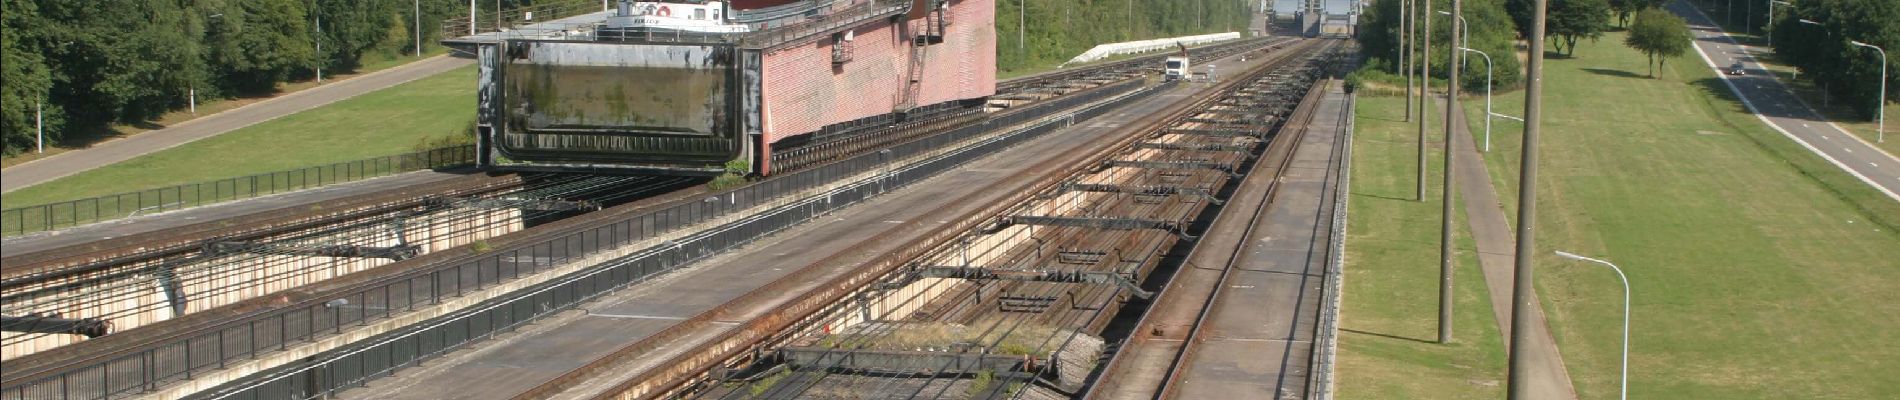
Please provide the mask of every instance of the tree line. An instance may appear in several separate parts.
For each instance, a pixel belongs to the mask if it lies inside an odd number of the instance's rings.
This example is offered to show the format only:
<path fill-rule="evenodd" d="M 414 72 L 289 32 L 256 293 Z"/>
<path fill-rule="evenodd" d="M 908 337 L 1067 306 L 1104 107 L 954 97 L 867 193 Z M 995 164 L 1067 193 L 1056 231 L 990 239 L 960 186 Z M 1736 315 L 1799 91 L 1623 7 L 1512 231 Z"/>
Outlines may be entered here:
<path fill-rule="evenodd" d="M 1504 0 L 1467 0 L 1463 2 L 1463 15 L 1468 25 L 1469 47 L 1488 54 L 1493 63 L 1492 84 L 1499 89 L 1521 85 L 1522 77 L 1515 44 L 1517 30 Z M 1397 73 L 1402 66 L 1398 65 L 1401 40 L 1400 18 L 1412 13 L 1424 13 L 1425 0 L 1414 2 L 1395 0 L 1378 0 L 1365 10 L 1358 22 L 1358 38 L 1368 57 L 1367 70 Z M 1449 78 L 1447 42 L 1451 39 L 1451 17 L 1437 13 L 1451 10 L 1450 0 L 1430 0 L 1431 31 L 1425 34 L 1423 17 L 1419 17 L 1415 29 L 1424 35 L 1429 33 L 1433 47 L 1430 60 L 1418 60 L 1430 62 L 1433 78 L 1444 79 Z M 1462 87 L 1468 90 L 1483 91 L 1487 77 L 1482 57 L 1471 52 L 1460 56 L 1470 61 L 1464 63 L 1461 73 Z M 1412 68 L 1421 69 L 1422 65 L 1414 60 Z M 1417 48 L 1423 42 L 1410 46 Z"/>
<path fill-rule="evenodd" d="M 414 54 L 414 32 L 421 30 L 424 47 L 438 40 L 442 19 L 467 14 L 467 0 L 0 0 L 0 90 L 0 143 L 8 156 L 34 148 L 36 106 L 43 112 L 47 142 L 101 131 L 111 123 L 142 123 L 186 106 L 193 91 L 199 99 L 269 95 L 282 83 L 312 79 L 319 67 L 327 74 L 349 72 L 359 67 L 366 53 Z M 509 0 L 503 7 L 518 6 L 527 0 Z M 420 9 L 420 26 L 415 26 L 417 5 Z"/>
<path fill-rule="evenodd" d="M 1890 58 L 1885 60 L 1873 49 L 1851 44 L 1855 41 L 1882 48 L 1891 54 L 1900 52 L 1900 3 L 1892 0 L 1793 0 L 1793 7 L 1776 6 L 1773 26 L 1767 27 L 1772 39 L 1776 60 L 1799 68 L 1801 77 L 1812 80 L 1831 95 L 1848 102 L 1864 116 L 1876 116 L 1883 62 L 1900 61 Z M 1900 76 L 1888 66 L 1887 99 L 1900 99 Z M 1753 21 L 1758 24 L 1766 23 L 1766 6 L 1751 7 L 1762 15 Z M 1803 19 L 1815 22 L 1820 25 L 1802 23 Z M 1723 16 L 1710 15 L 1718 20 Z"/>
<path fill-rule="evenodd" d="M 1893 0 L 1799 0 L 1779 3 L 1768 0 L 1693 0 L 1720 10 L 1707 15 L 1734 33 L 1753 33 L 1771 35 L 1775 60 L 1798 67 L 1803 78 L 1811 79 L 1830 94 L 1852 102 L 1865 116 L 1876 114 L 1883 60 L 1873 48 L 1851 44 L 1856 41 L 1884 49 L 1900 51 L 1900 5 Z M 1628 29 L 1625 44 L 1649 56 L 1653 71 L 1670 59 L 1687 56 L 1693 36 L 1682 18 L 1662 9 L 1670 0 L 1547 0 L 1545 39 L 1557 54 L 1572 55 L 1581 40 L 1595 40 L 1611 29 Z M 1498 83 L 1507 86 L 1519 83 L 1515 58 L 1497 56 L 1516 52 L 1512 42 L 1529 34 L 1532 0 L 1467 0 L 1464 5 L 1472 28 L 1472 45 L 1510 63 L 1499 62 Z M 1360 40 L 1370 57 L 1366 70 L 1397 72 L 1400 6 L 1403 0 L 1376 0 L 1360 20 Z M 1441 17 L 1433 24 L 1433 75 L 1444 78 L 1444 41 L 1449 39 L 1448 24 Z M 1481 89 L 1483 72 L 1468 65 L 1464 71 L 1466 88 Z M 1900 98 L 1900 72 L 1887 75 L 1888 98 Z M 1432 0 L 1434 10 L 1449 10 L 1449 0 Z M 1509 20 L 1496 18 L 1495 11 L 1501 5 Z"/>

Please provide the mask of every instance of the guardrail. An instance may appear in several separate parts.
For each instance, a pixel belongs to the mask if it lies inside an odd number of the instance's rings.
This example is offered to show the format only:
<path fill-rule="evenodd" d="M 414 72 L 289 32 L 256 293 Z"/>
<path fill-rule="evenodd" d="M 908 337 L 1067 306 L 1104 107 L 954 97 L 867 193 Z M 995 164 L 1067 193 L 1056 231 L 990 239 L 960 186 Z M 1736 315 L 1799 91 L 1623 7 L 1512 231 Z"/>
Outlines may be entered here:
<path fill-rule="evenodd" d="M 138 215 L 170 211 L 228 201 L 311 188 L 416 170 L 472 164 L 474 156 L 473 145 L 461 145 L 387 156 L 203 182 L 143 190 L 89 198 L 0 210 L 0 236 L 13 236 L 131 217 Z"/>
<path fill-rule="evenodd" d="M 494 32 L 523 23 L 534 23 L 550 21 L 607 10 L 602 7 L 604 3 L 597 0 L 569 0 L 565 1 L 545 1 L 529 6 L 513 9 L 478 13 L 472 20 L 466 16 L 446 19 L 442 21 L 442 38 L 447 39 L 483 33 Z"/>
<path fill-rule="evenodd" d="M 1319 322 L 1314 343 L 1314 365 L 1308 391 L 1310 400 L 1331 400 L 1334 396 L 1333 388 L 1337 349 L 1338 322 L 1343 284 L 1343 263 L 1346 234 L 1348 205 L 1351 191 L 1350 181 L 1351 173 L 1353 120 L 1356 110 L 1356 94 L 1347 93 L 1345 127 L 1340 143 L 1340 169 L 1334 198 L 1330 248 L 1322 285 L 1323 289 Z"/>

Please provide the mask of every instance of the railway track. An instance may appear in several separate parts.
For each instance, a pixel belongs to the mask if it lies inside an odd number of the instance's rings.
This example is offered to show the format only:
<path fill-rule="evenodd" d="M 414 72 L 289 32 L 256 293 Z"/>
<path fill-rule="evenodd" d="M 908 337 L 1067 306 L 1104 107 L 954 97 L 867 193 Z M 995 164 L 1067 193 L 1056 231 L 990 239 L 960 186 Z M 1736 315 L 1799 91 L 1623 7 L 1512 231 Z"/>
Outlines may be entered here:
<path fill-rule="evenodd" d="M 26 385 L 39 380 L 35 392 L 44 393 L 45 379 L 61 377 L 63 373 L 85 369 L 97 369 L 102 375 L 112 370 L 105 365 L 136 363 L 146 376 L 145 383 L 124 387 L 87 387 L 83 389 L 108 393 L 155 390 L 160 383 L 192 378 L 193 371 L 214 366 L 222 366 L 234 356 L 226 350 L 235 345 L 227 343 L 226 336 L 236 328 L 248 325 L 249 338 L 244 341 L 250 358 L 257 358 L 260 331 L 283 337 L 274 339 L 281 346 L 293 339 L 315 341 L 320 330 L 334 329 L 340 334 L 344 323 L 354 321 L 360 324 L 373 319 L 371 305 L 335 308 L 335 315 L 317 319 L 312 311 L 309 322 L 300 327 L 286 326 L 273 330 L 262 329 L 256 323 L 269 317 L 282 322 L 286 314 L 265 311 L 292 309 L 320 310 L 334 293 L 358 290 L 353 288 L 381 286 L 388 292 L 388 283 L 415 279 L 414 268 L 462 259 L 459 254 L 430 255 L 415 254 L 419 256 L 400 265 L 393 263 L 354 274 L 331 273 L 321 285 L 300 286 L 286 296 L 256 294 L 247 300 L 184 315 L 190 318 L 173 320 L 142 331 L 150 335 L 124 336 L 108 335 L 109 342 L 88 345 L 84 350 L 69 349 L 56 357 L 36 357 L 28 363 L 9 362 L 5 393 L 27 393 Z M 325 246 L 345 246 L 368 247 L 371 241 L 360 238 L 365 230 L 388 221 L 388 215 L 413 214 L 416 207 L 443 206 L 443 193 L 462 193 L 443 188 L 440 193 L 404 193 L 412 198 L 399 203 L 382 205 L 377 211 L 343 217 L 298 213 L 286 218 L 295 221 L 297 230 L 276 230 L 259 238 L 294 237 L 311 238 L 329 234 L 333 239 L 293 251 L 281 246 L 260 257 L 296 256 L 317 257 L 335 254 L 309 248 Z M 195 233 L 170 237 L 171 242 L 147 247 L 166 249 L 108 256 L 113 249 L 74 253 L 70 250 L 51 259 L 68 260 L 94 260 L 86 268 L 74 269 L 72 265 L 33 269 L 38 276 L 65 279 L 79 271 L 110 271 L 122 276 L 138 276 L 137 272 L 126 273 L 123 267 L 137 263 L 163 263 L 165 259 L 203 249 L 192 245 L 203 243 L 206 238 L 236 238 L 229 235 Z M 663 201 L 647 201 L 646 207 L 694 195 L 694 191 L 646 190 L 638 198 L 665 192 Z M 852 150 L 828 153 L 833 157 L 866 151 L 871 147 L 860 147 Z M 497 248 L 524 240 L 503 240 L 484 243 Z M 1223 52 L 1237 51 L 1238 43 L 1213 47 Z M 467 186 L 471 179 L 445 183 L 444 187 Z M 375 301 L 367 294 L 358 294 L 361 302 Z M 1043 85 L 1061 81 L 1038 77 Z M 385 294 L 382 303 L 393 303 L 396 299 Z M 479 287 L 483 278 L 478 275 L 473 280 Z M 625 211 L 602 217 L 626 216 Z M 383 316 L 393 315 L 384 304 Z M 1087 69 L 1106 71 L 1108 65 Z M 501 188 L 487 194 L 508 193 Z M 176 367 L 158 367 L 173 363 L 182 364 Z M 257 229 L 248 224 L 236 228 Z M 18 286 L 8 284 L 9 293 Z M 170 360 L 162 354 L 174 352 Z M 60 392 L 68 387 L 62 380 Z M 544 231 L 539 238 L 553 234 Z M 464 242 L 472 243 L 483 239 L 472 239 Z M 234 223 L 224 220 L 226 228 Z M 534 216 L 519 216 L 524 220 Z"/>
<path fill-rule="evenodd" d="M 1231 316 L 1244 314 L 1267 318 L 1283 312 L 1262 296 L 1258 277 L 1239 278 L 1242 268 L 1265 272 L 1267 264 L 1294 264 L 1292 276 L 1314 275 L 1313 267 L 1326 261 L 1303 260 L 1286 253 L 1262 250 L 1268 213 L 1281 201 L 1284 181 L 1275 180 L 1266 184 L 1241 188 L 1235 195 L 1237 213 L 1221 212 L 1211 223 L 1208 240 L 1197 243 L 1184 257 L 1184 264 L 1194 266 L 1177 272 L 1129 331 L 1127 337 L 1083 397 L 1092 399 L 1179 398 L 1219 396 L 1218 379 L 1199 376 L 1199 382 L 1188 382 L 1199 373 L 1195 367 L 1210 363 L 1224 365 L 1228 376 L 1245 376 L 1247 391 L 1279 390 L 1270 396 L 1277 398 L 1300 398 L 1305 396 L 1305 359 L 1295 359 L 1295 351 L 1287 351 L 1274 376 L 1245 375 L 1260 372 L 1243 366 L 1246 372 L 1232 371 L 1231 359 L 1202 361 L 1200 355 L 1210 343 L 1232 340 L 1264 340 L 1260 334 L 1278 335 L 1293 331 L 1283 346 L 1296 346 L 1295 339 L 1312 335 L 1289 326 L 1278 332 L 1267 332 L 1265 326 L 1281 326 L 1257 320 L 1222 321 Z M 1315 86 L 1288 124 L 1301 127 L 1288 133 L 1290 140 L 1268 149 L 1269 158 L 1278 153 L 1279 164 L 1257 164 L 1255 173 L 1282 174 L 1294 168 L 1294 154 L 1314 131 L 1308 127 L 1317 115 L 1323 86 Z M 1305 289 L 1265 286 L 1269 296 L 1305 296 Z M 1332 146 L 1329 156 L 1303 162 L 1335 162 L 1344 146 Z M 1313 222 L 1324 228 L 1334 221 L 1324 211 Z M 1329 164 L 1320 174 L 1327 181 L 1337 169 Z M 1319 204 L 1330 204 L 1337 190 L 1325 193 Z M 1297 244 L 1300 238 L 1274 236 L 1274 240 Z M 1268 359 L 1274 354 L 1249 352 L 1251 358 Z M 1315 237 L 1316 243 L 1328 243 L 1339 238 Z M 1187 386 L 1197 389 L 1191 396 L 1182 394 Z M 1238 294 L 1237 287 L 1247 288 L 1246 295 Z M 1235 324 L 1259 330 L 1234 329 Z M 1297 316 L 1305 311 L 1292 311 Z"/>
<path fill-rule="evenodd" d="M 601 393 L 581 396 L 594 398 L 715 397 L 801 397 L 848 379 L 843 390 L 858 395 L 897 395 L 890 392 L 866 392 L 850 386 L 864 379 L 884 379 L 878 386 L 909 379 L 911 396 L 949 393 L 948 386 L 931 386 L 934 379 L 982 376 L 1001 381 L 988 394 L 995 395 L 1051 372 L 1045 350 L 1057 336 L 1073 337 L 1086 330 L 1099 330 L 1109 319 L 1113 302 L 1142 290 L 1115 282 L 1147 274 L 1158 262 L 1163 251 L 1189 232 L 1192 217 L 1216 199 L 1211 198 L 1248 159 L 1247 155 L 1278 121 L 1263 113 L 1247 112 L 1244 99 L 1286 99 L 1251 85 L 1272 68 L 1262 67 L 1215 90 L 1223 96 L 1208 96 L 1159 118 L 1089 155 L 1082 171 L 1057 161 L 1037 167 L 1039 180 L 1011 201 L 954 218 L 957 227 L 902 246 L 903 251 L 828 282 L 777 307 L 778 311 L 747 320 L 696 350 L 688 350 Z M 973 337 L 994 338 L 992 344 L 941 343 L 926 354 L 874 345 L 919 322 L 989 321 Z M 859 371 L 855 378 L 832 378 L 832 372 L 797 373 L 775 378 L 762 389 L 748 391 L 725 383 L 748 380 L 745 374 L 783 373 L 782 361 L 814 356 L 821 365 L 803 365 L 809 371 Z M 892 370 L 846 361 L 875 357 L 941 359 L 942 366 Z M 592 372 L 580 370 L 515 398 L 540 398 L 553 396 Z M 1019 331 L 1047 333 L 1027 352 L 994 357 L 1004 345 L 1021 345 L 1022 337 L 1003 343 Z M 1030 310 L 968 308 L 970 298 L 1025 301 Z M 1276 66 L 1291 65 L 1311 48 L 1277 52 Z M 923 315 L 919 320 L 861 316 L 865 309 L 887 310 L 878 313 Z M 1079 218 L 1076 213 L 1137 213 L 1117 220 Z M 1068 257 L 1075 267 L 1059 270 L 1022 268 L 1053 265 Z M 1133 169 L 1198 170 L 1186 173 L 1131 173 Z M 974 367 L 1013 360 L 1008 369 Z M 784 290 L 776 282 L 752 293 Z M 628 353 L 644 352 L 652 346 L 627 346 Z M 1069 339 L 1061 339 L 1055 348 L 1067 347 Z M 971 245 L 989 250 L 971 254 Z M 605 368 L 616 363 L 602 363 L 588 368 Z M 751 293 L 727 304 L 741 304 Z M 806 269 L 827 265 L 823 260 Z"/>

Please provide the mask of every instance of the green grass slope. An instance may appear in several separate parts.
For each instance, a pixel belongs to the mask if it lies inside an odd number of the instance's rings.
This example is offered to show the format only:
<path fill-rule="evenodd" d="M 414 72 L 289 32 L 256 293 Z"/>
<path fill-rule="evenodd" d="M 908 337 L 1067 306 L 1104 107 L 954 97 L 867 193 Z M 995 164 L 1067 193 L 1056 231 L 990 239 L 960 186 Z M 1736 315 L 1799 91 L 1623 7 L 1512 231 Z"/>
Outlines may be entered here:
<path fill-rule="evenodd" d="M 133 191 L 411 152 L 421 140 L 462 132 L 474 118 L 474 67 L 470 66 L 337 102 L 122 162 L 7 193 L 0 202 L 9 208 Z"/>
<path fill-rule="evenodd" d="M 1900 353 L 1900 241 L 1895 228 L 1900 206 L 1762 124 L 1733 98 L 1714 73 L 1694 57 L 1671 60 L 1658 79 L 1645 78 L 1644 56 L 1621 45 L 1622 33 L 1612 33 L 1597 41 L 1580 43 L 1576 58 L 1549 60 L 1539 194 L 1537 284 L 1569 370 L 1584 400 L 1616 397 L 1622 287 L 1608 270 L 1561 260 L 1549 254 L 1560 249 L 1611 260 L 1626 268 L 1634 293 L 1631 375 L 1631 397 L 1682 399 L 1893 398 L 1900 395 L 1900 374 L 1892 374 Z M 1499 120 L 1487 163 L 1508 209 L 1514 209 L 1521 124 Z M 1498 97 L 1499 112 L 1522 114 L 1521 92 Z M 1481 129 L 1482 101 L 1466 102 L 1475 130 Z"/>

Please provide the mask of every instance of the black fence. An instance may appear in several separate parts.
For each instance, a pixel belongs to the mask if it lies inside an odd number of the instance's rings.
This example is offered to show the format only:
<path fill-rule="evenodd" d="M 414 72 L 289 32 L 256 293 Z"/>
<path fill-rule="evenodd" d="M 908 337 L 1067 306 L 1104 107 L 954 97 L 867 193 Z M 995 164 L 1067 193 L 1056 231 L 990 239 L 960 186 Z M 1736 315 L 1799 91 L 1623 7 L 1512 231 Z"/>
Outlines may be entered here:
<path fill-rule="evenodd" d="M 473 164 L 474 150 L 473 145 L 461 145 L 410 153 L 386 156 L 205 182 L 195 183 L 75 200 L 16 208 L 0 211 L 0 236 L 9 236 L 76 226 L 145 214 L 169 211 L 227 201 L 311 188 L 410 171 Z"/>
<path fill-rule="evenodd" d="M 192 396 L 219 399 L 308 399 L 352 387 L 468 343 L 497 334 L 565 308 L 749 242 L 817 216 L 917 181 L 1156 92 L 1155 88 L 1140 90 L 1140 82 L 1125 82 L 892 147 L 770 179 L 693 202 L 685 202 L 621 220 L 599 222 L 541 242 L 492 250 L 435 267 L 393 276 L 343 295 L 270 311 L 141 350 L 72 367 L 0 389 L 0 399 L 102 399 L 150 393 L 175 382 L 344 333 L 353 327 L 401 316 L 419 306 L 435 305 L 571 262 L 595 253 L 630 245 L 729 214 L 782 201 L 773 208 L 475 304 L 452 313 L 395 330 L 266 371 Z M 893 166 L 890 161 L 925 155 L 999 130 L 1031 122 L 1038 123 L 907 166 Z M 1071 118 L 1048 118 L 1064 110 L 1117 96 L 1124 97 L 1075 112 Z M 782 197 L 842 183 L 823 195 L 788 201 Z M 844 183 L 841 179 L 873 172 L 875 177 Z"/>

